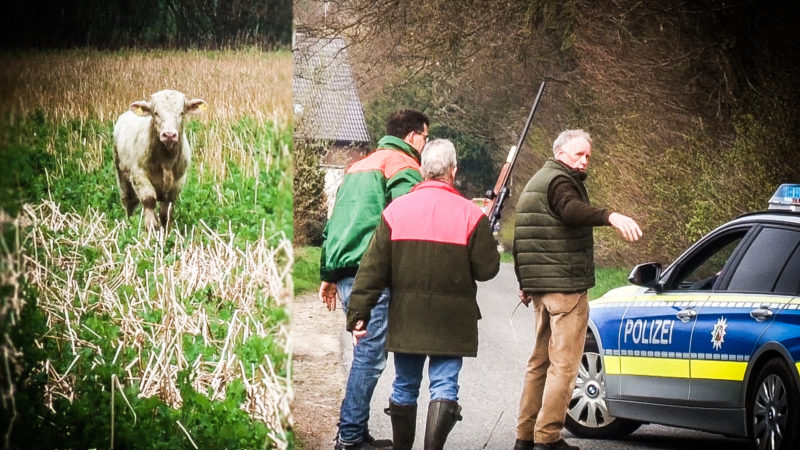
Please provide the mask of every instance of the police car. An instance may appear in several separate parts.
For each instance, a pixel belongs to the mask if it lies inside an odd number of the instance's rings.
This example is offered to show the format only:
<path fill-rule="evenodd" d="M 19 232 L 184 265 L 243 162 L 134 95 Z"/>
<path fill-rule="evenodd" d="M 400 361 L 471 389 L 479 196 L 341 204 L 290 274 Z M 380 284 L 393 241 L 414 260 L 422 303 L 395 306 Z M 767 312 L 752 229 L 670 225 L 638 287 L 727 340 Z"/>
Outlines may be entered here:
<path fill-rule="evenodd" d="M 645 422 L 702 430 L 737 437 L 748 437 L 758 449 L 800 449 L 800 242 L 800 184 L 781 185 L 771 199 L 768 211 L 746 214 L 719 227 L 693 245 L 664 270 L 658 262 L 637 265 L 628 278 L 634 285 L 618 288 L 591 302 L 589 326 L 583 355 L 566 422 L 568 430 L 580 437 L 619 438 L 632 432 Z"/>

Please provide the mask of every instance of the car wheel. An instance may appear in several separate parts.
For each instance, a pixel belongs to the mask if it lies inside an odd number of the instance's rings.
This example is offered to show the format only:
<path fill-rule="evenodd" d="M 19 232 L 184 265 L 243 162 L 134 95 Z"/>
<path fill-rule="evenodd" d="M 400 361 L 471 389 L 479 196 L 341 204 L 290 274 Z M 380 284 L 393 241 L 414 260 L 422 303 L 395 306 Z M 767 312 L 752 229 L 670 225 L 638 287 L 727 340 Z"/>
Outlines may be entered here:
<path fill-rule="evenodd" d="M 627 419 L 615 418 L 609 414 L 605 397 L 605 373 L 602 360 L 595 338 L 591 333 L 587 333 L 584 350 L 578 372 L 576 383 L 568 409 L 565 426 L 569 431 L 578 436 L 592 438 L 618 438 L 623 437 L 638 429 L 641 423 Z"/>
<path fill-rule="evenodd" d="M 796 448 L 798 431 L 800 424 L 800 395 L 792 374 L 783 359 L 776 358 L 769 361 L 759 372 L 748 398 L 748 410 L 751 435 L 756 448 L 760 450 L 773 450 L 792 449 Z"/>

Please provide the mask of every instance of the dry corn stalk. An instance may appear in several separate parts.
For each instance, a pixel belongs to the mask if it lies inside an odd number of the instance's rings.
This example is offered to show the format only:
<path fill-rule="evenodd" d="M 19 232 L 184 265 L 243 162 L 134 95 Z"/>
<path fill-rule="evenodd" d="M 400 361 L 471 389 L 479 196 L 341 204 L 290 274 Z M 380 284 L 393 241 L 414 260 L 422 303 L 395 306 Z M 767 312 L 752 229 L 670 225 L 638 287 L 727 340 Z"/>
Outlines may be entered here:
<path fill-rule="evenodd" d="M 123 249 L 118 248 L 119 236 L 128 224 L 119 222 L 110 226 L 102 213 L 90 209 L 85 217 L 72 213 L 63 213 L 55 203 L 46 201 L 38 205 L 24 205 L 20 220 L 33 224 L 29 237 L 34 251 L 20 256 L 19 270 L 40 292 L 39 306 L 47 315 L 47 324 L 63 333 L 50 332 L 44 339 L 54 339 L 76 356 L 64 373 L 58 373 L 48 360 L 42 369 L 48 374 L 47 398 L 50 408 L 55 397 L 73 398 L 74 369 L 82 349 L 91 348 L 91 361 L 96 364 L 111 362 L 123 368 L 127 375 L 119 384 L 137 384 L 142 397 L 156 396 L 176 408 L 183 402 L 177 384 L 177 373 L 191 367 L 193 388 L 215 399 L 224 399 L 228 383 L 240 379 L 245 387 L 246 398 L 241 407 L 253 417 L 266 423 L 277 448 L 287 448 L 286 431 L 291 425 L 290 409 L 291 395 L 288 361 L 272 361 L 268 356 L 257 366 L 246 370 L 235 350 L 251 336 L 272 337 L 284 355 L 289 355 L 287 323 L 280 323 L 267 327 L 256 318 L 262 316 L 264 308 L 284 307 L 291 297 L 292 246 L 285 237 L 273 248 L 265 235 L 244 249 L 234 247 L 232 234 L 220 236 L 203 223 L 188 238 L 176 232 L 170 251 L 166 249 L 164 233 L 144 234 Z M 106 355 L 91 341 L 102 338 L 81 319 L 89 313 L 107 316 L 119 329 L 117 339 L 108 346 L 115 350 Z M 210 319 L 206 311 L 207 303 L 217 299 L 233 307 L 225 338 L 216 339 L 210 331 Z M 184 337 L 202 338 L 204 345 L 214 347 L 219 357 L 213 360 L 199 356 L 193 361 L 187 360 L 183 349 Z M 85 248 L 97 249 L 92 267 L 81 270 Z M 157 309 L 162 313 L 158 323 L 150 323 L 144 318 Z M 148 268 L 143 277 L 136 264 L 146 259 Z M 285 365 L 284 376 L 275 371 L 274 364 Z M 208 295 L 193 295 L 204 290 Z"/>

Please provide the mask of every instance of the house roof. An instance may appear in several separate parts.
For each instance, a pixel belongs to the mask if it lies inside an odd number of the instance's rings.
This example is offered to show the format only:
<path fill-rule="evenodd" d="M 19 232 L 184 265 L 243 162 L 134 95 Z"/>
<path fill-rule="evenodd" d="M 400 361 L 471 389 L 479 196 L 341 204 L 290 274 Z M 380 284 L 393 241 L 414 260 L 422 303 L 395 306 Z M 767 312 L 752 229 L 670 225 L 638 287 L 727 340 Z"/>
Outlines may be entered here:
<path fill-rule="evenodd" d="M 294 71 L 293 84 L 295 123 L 295 137 L 309 139 L 319 139 L 350 143 L 364 143 L 370 140 L 363 111 L 347 58 L 345 43 L 342 38 L 321 38 L 310 36 L 304 33 L 296 33 L 293 54 Z"/>

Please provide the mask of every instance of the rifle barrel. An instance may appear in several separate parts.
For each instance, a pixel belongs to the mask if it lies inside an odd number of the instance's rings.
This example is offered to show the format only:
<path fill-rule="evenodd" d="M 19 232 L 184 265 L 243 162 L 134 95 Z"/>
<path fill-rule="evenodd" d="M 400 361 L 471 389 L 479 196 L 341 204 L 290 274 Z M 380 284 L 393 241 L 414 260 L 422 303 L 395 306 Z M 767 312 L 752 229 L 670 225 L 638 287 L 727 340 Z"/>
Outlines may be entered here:
<path fill-rule="evenodd" d="M 510 149 L 506 162 L 503 167 L 494 189 L 492 192 L 493 196 L 489 205 L 487 212 L 492 230 L 494 231 L 500 219 L 501 211 L 509 194 L 509 186 L 513 169 L 516 162 L 518 153 L 524 142 L 528 132 L 545 86 L 545 81 L 542 81 L 520 137 L 517 145 Z"/>
<path fill-rule="evenodd" d="M 546 82 L 542 81 L 539 88 L 538 92 L 536 96 L 523 130 L 521 134 L 518 142 L 516 146 L 517 152 L 521 148 L 523 144 L 528 132 L 540 100 Z M 511 170 L 516 161 L 516 154 L 514 158 L 511 162 L 512 165 Z M 509 169 L 509 174 L 511 171 Z"/>

